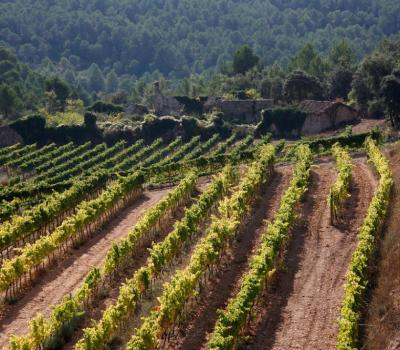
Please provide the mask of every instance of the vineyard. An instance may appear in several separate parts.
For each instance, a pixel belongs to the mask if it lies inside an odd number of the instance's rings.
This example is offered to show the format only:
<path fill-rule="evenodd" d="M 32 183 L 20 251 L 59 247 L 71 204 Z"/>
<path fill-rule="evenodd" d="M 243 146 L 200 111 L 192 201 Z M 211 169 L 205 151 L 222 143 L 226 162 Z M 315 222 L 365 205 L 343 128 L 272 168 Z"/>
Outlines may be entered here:
<path fill-rule="evenodd" d="M 365 340 L 365 319 L 379 238 L 387 215 L 394 181 L 389 161 L 377 135 L 369 133 L 294 142 L 272 142 L 269 137 L 258 139 L 236 133 L 225 139 L 218 133 L 202 140 L 199 135 L 188 140 L 178 137 L 167 144 L 162 138 L 149 143 L 140 140 L 131 144 L 121 141 L 111 146 L 104 144 L 16 145 L 0 149 L 0 324 L 0 347 L 14 350 L 49 349 L 101 350 L 106 349 L 150 350 L 155 349 L 227 350 L 232 349 L 359 349 Z"/>

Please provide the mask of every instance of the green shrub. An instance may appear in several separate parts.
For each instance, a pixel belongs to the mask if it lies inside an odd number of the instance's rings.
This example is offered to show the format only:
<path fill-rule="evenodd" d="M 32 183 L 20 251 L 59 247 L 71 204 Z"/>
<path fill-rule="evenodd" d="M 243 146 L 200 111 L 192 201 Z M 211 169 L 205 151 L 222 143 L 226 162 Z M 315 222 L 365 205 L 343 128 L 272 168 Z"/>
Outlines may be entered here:
<path fill-rule="evenodd" d="M 266 134 L 274 124 L 278 132 L 279 136 L 291 137 L 299 135 L 307 116 L 305 112 L 293 107 L 281 107 L 263 111 L 261 118 L 261 122 L 257 125 L 256 130 L 256 135 L 259 136 Z"/>

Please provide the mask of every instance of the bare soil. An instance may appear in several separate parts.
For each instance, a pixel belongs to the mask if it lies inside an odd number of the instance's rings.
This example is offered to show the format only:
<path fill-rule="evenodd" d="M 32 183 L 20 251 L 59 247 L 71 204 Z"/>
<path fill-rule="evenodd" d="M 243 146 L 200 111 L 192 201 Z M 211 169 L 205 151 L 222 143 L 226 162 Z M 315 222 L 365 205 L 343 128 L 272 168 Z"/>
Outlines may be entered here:
<path fill-rule="evenodd" d="M 230 297 L 235 295 L 240 283 L 240 278 L 246 270 L 248 266 L 248 259 L 256 250 L 261 235 L 266 227 L 265 219 L 272 219 L 273 214 L 279 206 L 280 199 L 283 193 L 288 186 L 291 176 L 291 166 L 283 166 L 277 168 L 273 175 L 271 182 L 266 185 L 261 197 L 253 214 L 249 220 L 245 230 L 237 237 L 236 241 L 231 248 L 229 256 L 221 267 L 214 279 L 209 283 L 211 287 L 202 295 L 200 304 L 196 305 L 195 309 L 186 322 L 182 325 L 169 345 L 167 349 L 183 349 L 187 350 L 205 348 L 208 335 L 212 332 L 217 316 L 216 309 L 225 307 Z"/>
<path fill-rule="evenodd" d="M 352 125 L 352 130 L 353 134 L 357 134 L 370 132 L 372 129 L 376 128 L 385 129 L 390 126 L 388 122 L 386 120 L 380 119 L 361 119 L 361 121 L 357 124 L 353 126 Z M 319 134 L 318 133 L 318 137 L 326 137 L 333 136 L 337 135 L 341 133 L 345 130 L 345 127 L 338 128 L 340 129 L 326 131 Z"/>
<path fill-rule="evenodd" d="M 47 316 L 51 311 L 51 307 L 60 302 L 65 295 L 72 293 L 80 286 L 89 271 L 94 267 L 99 267 L 104 261 L 107 252 L 113 243 L 117 242 L 123 238 L 146 210 L 154 205 L 166 194 L 172 189 L 166 188 L 161 190 L 148 191 L 139 199 L 124 210 L 104 227 L 101 232 L 65 257 L 65 259 L 56 266 L 45 272 L 41 279 L 14 304 L 4 306 L 1 311 L 0 322 L 0 349 L 7 344 L 10 335 L 21 335 L 26 333 L 28 329 L 28 323 L 39 312 Z"/>
<path fill-rule="evenodd" d="M 377 120 L 375 119 L 362 119 L 360 123 L 354 126 L 353 126 L 352 130 L 354 134 L 362 133 L 366 133 L 377 127 L 380 128 L 384 128 L 388 126 L 388 124 L 386 120 L 382 119 Z"/>
<path fill-rule="evenodd" d="M 400 349 L 400 270 L 399 266 L 400 258 L 400 222 L 399 218 L 400 210 L 400 145 L 397 145 L 386 154 L 391 163 L 395 184 L 392 192 L 391 201 L 387 218 L 383 228 L 383 241 L 381 242 L 379 256 L 380 261 L 378 268 L 376 282 L 376 287 L 373 292 L 366 323 L 366 336 L 364 344 L 366 349 L 371 350 L 391 350 Z"/>
<path fill-rule="evenodd" d="M 292 232 L 292 239 L 285 254 L 284 267 L 275 277 L 268 290 L 264 293 L 263 302 L 255 308 L 255 317 L 250 326 L 250 333 L 253 337 L 245 347 L 247 349 L 263 349 L 286 350 L 290 349 L 313 350 L 335 349 L 341 300 L 343 295 L 343 286 L 345 274 L 357 241 L 356 234 L 362 223 L 377 184 L 373 174 L 365 162 L 358 160 L 354 162 L 351 195 L 342 214 L 342 221 L 336 228 L 330 225 L 330 215 L 326 200 L 330 187 L 335 180 L 336 174 L 332 164 L 322 164 L 311 173 L 311 181 L 309 190 L 304 202 L 300 217 Z"/>
<path fill-rule="evenodd" d="M 156 233 L 156 236 L 144 242 L 143 246 L 139 249 L 135 255 L 135 259 L 130 262 L 119 275 L 119 278 L 115 280 L 103 295 L 99 298 L 81 321 L 68 341 L 64 346 L 65 350 L 73 349 L 76 343 L 82 338 L 84 329 L 91 326 L 93 321 L 99 321 L 102 317 L 105 310 L 111 305 L 115 304 L 116 300 L 118 299 L 121 285 L 125 280 L 131 278 L 138 269 L 146 264 L 149 254 L 149 249 L 155 244 L 164 240 L 168 233 L 172 231 L 175 223 L 183 218 L 186 208 L 193 204 L 193 199 L 199 195 L 206 188 L 209 183 L 209 179 L 201 178 L 198 183 L 190 201 L 186 205 L 179 208 L 165 225 L 161 231 Z M 155 291 L 148 293 L 146 297 L 141 301 L 139 310 L 136 310 L 135 315 L 136 316 L 142 313 L 145 315 L 157 300 L 153 295 Z M 120 343 L 122 343 L 123 335 L 117 334 L 115 338 L 117 344 L 112 344 L 111 348 L 115 348 Z M 164 273 L 164 279 L 160 278 L 157 284 L 160 292 L 164 283 L 168 273 Z M 134 328 L 129 321 L 123 326 L 129 330 Z M 133 317 L 131 321 L 140 321 L 139 317 Z M 130 331 L 126 338 L 130 338 Z"/>

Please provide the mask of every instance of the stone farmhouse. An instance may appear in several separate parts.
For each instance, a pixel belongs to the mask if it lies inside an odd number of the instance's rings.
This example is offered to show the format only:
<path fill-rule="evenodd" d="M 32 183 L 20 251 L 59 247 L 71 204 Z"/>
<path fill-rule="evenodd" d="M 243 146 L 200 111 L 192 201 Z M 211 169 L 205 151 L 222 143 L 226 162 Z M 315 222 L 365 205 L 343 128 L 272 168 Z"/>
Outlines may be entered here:
<path fill-rule="evenodd" d="M 153 105 L 154 113 L 158 116 L 172 116 L 179 117 L 185 115 L 200 115 L 214 111 L 219 111 L 223 113 L 225 119 L 240 124 L 257 124 L 261 119 L 262 111 L 272 109 L 275 105 L 273 100 L 269 99 L 245 100 L 226 100 L 220 97 L 207 97 L 196 100 L 185 97 L 178 97 L 164 96 L 161 92 L 158 83 L 155 83 Z M 293 136 L 313 135 L 324 131 L 331 130 L 343 125 L 357 123 L 359 119 L 359 114 L 357 110 L 341 102 L 321 101 L 308 100 L 300 103 L 298 107 L 306 113 L 307 117 L 301 129 L 302 130 L 293 130 Z M 277 134 L 276 129 L 274 133 Z"/>
<path fill-rule="evenodd" d="M 154 111 L 157 116 L 166 116 L 166 115 L 178 117 L 185 115 L 196 114 L 200 114 L 209 113 L 213 111 L 219 111 L 224 113 L 224 115 L 232 121 L 243 124 L 253 124 L 258 122 L 261 118 L 261 114 L 262 110 L 274 107 L 274 101 L 269 99 L 249 100 L 226 100 L 220 97 L 209 97 L 201 98 L 197 101 L 186 97 L 178 97 L 164 96 L 161 92 L 157 81 L 154 86 L 154 92 L 153 107 Z"/>
<path fill-rule="evenodd" d="M 300 131 L 300 135 L 314 135 L 326 131 L 335 129 L 341 126 L 353 124 L 357 123 L 360 118 L 360 113 L 355 109 L 341 102 L 321 101 L 306 100 L 301 103 L 299 107 L 307 114 L 305 121 Z"/>

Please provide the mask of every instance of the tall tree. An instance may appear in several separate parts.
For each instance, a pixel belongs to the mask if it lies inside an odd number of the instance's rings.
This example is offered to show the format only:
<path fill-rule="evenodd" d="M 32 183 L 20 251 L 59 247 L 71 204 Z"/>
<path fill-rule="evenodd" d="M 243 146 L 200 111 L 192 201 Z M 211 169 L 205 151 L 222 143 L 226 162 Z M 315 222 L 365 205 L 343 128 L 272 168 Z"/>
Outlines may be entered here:
<path fill-rule="evenodd" d="M 59 108 L 59 109 L 63 110 L 65 109 L 67 100 L 70 95 L 71 92 L 69 87 L 67 83 L 59 78 L 57 76 L 46 81 L 46 92 L 48 93 L 48 97 L 52 96 L 52 100 L 54 97 L 58 104 Z"/>
<path fill-rule="evenodd" d="M 3 114 L 6 119 L 10 118 L 11 114 L 14 113 L 18 112 L 18 108 L 20 107 L 20 102 L 15 91 L 10 87 L 6 85 L 0 85 L 0 110 Z"/>
<path fill-rule="evenodd" d="M 328 57 L 329 62 L 334 68 L 341 69 L 351 70 L 355 66 L 356 62 L 356 56 L 352 46 L 349 41 L 345 39 L 341 41 L 330 50 Z"/>
<path fill-rule="evenodd" d="M 93 63 L 89 68 L 87 72 L 88 80 L 89 87 L 91 91 L 100 92 L 100 91 L 104 91 L 105 85 L 105 80 L 102 72 L 97 64 Z"/>
<path fill-rule="evenodd" d="M 260 59 L 253 51 L 253 49 L 246 45 L 240 48 L 234 53 L 233 62 L 233 70 L 235 74 L 243 74 L 245 73 L 254 67 L 258 64 Z"/>
<path fill-rule="evenodd" d="M 353 76 L 353 72 L 344 68 L 338 68 L 333 70 L 333 71 L 330 75 L 328 83 L 329 87 L 329 95 L 331 99 L 339 98 L 347 100 L 352 87 Z"/>
<path fill-rule="evenodd" d="M 106 91 L 109 93 L 113 93 L 117 91 L 119 86 L 119 81 L 117 76 L 114 70 L 111 70 L 107 75 L 105 85 L 106 83 Z"/>
<path fill-rule="evenodd" d="M 307 73 L 315 76 L 321 79 L 325 77 L 329 69 L 329 66 L 326 60 L 319 55 L 312 44 L 308 43 L 294 56 L 291 59 L 288 67 L 290 71 L 301 70 Z"/>
<path fill-rule="evenodd" d="M 387 109 L 390 118 L 393 126 L 397 129 L 400 129 L 400 70 L 396 70 L 390 75 L 385 77 L 382 82 L 381 90 Z"/>
<path fill-rule="evenodd" d="M 297 102 L 309 99 L 319 100 L 323 98 L 323 92 L 324 90 L 319 79 L 306 73 L 302 71 L 296 70 L 289 75 L 286 80 L 283 88 L 284 94 L 286 101 L 290 103 Z"/>

